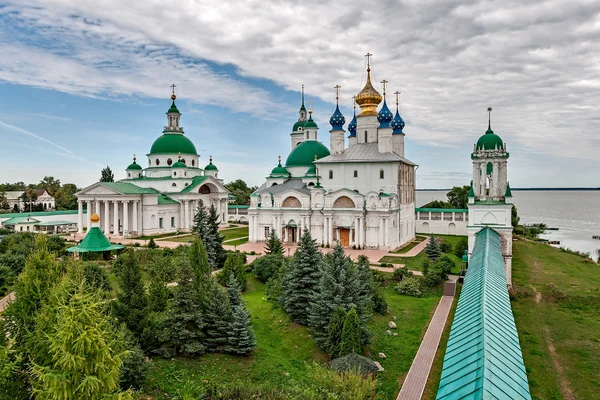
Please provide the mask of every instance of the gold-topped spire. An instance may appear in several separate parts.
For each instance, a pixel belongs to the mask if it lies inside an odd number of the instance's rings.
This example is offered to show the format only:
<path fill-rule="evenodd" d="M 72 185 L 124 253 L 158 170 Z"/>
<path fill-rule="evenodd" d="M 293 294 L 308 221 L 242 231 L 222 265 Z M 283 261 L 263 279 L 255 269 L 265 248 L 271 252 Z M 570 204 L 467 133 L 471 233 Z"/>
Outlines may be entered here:
<path fill-rule="evenodd" d="M 311 116 L 312 114 L 312 100 L 309 100 L 309 111 L 308 111 Z"/>
<path fill-rule="evenodd" d="M 377 116 L 377 108 L 378 104 L 382 102 L 382 97 L 378 91 L 372 86 L 370 74 L 370 58 L 373 54 L 368 53 L 364 56 L 367 57 L 367 81 L 364 87 L 358 95 L 356 96 L 355 101 L 360 107 L 361 109 L 359 116 Z"/>
<path fill-rule="evenodd" d="M 171 99 L 174 101 L 176 98 L 175 90 L 176 86 L 177 85 L 173 84 L 171 86 L 172 92 Z"/>
<path fill-rule="evenodd" d="M 335 87 L 334 85 L 334 88 L 336 92 L 336 105 L 339 105 L 339 90 L 341 87 L 340 85 L 336 85 Z"/>
<path fill-rule="evenodd" d="M 178 152 L 178 158 L 180 161 L 181 157 L 181 152 Z"/>

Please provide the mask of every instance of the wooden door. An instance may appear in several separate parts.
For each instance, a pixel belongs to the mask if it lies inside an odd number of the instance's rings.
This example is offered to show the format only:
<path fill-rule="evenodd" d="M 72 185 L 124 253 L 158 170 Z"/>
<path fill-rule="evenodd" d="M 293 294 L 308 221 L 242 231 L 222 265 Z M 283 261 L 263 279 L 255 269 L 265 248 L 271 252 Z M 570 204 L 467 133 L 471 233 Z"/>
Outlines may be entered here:
<path fill-rule="evenodd" d="M 349 246 L 349 242 L 350 230 L 348 229 L 341 228 L 340 231 L 340 242 L 343 247 L 345 247 Z"/>

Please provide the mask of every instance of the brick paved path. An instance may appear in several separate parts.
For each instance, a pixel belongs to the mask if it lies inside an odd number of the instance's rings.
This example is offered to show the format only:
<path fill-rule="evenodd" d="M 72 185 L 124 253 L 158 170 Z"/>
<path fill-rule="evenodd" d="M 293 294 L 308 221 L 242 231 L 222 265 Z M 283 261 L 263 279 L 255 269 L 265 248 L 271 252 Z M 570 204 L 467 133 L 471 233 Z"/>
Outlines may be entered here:
<path fill-rule="evenodd" d="M 11 292 L 10 294 L 0 300 L 0 313 L 4 311 L 8 306 L 10 302 L 12 302 L 15 298 L 15 292 Z"/>
<path fill-rule="evenodd" d="M 453 301 L 454 296 L 443 296 L 438 305 L 413 362 L 400 391 L 397 400 L 420 400 L 424 390 L 439 344 Z"/>

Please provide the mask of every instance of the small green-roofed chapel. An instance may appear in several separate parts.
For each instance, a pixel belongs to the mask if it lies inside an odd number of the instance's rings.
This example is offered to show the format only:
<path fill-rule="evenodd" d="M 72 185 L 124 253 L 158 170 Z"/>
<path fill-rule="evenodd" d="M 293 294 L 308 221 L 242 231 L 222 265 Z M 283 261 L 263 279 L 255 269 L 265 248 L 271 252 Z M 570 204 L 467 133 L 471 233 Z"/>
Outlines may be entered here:
<path fill-rule="evenodd" d="M 78 233 L 82 238 L 84 227 L 90 228 L 90 223 L 83 218 L 84 208 L 88 214 L 97 213 L 100 217 L 99 229 L 106 235 L 121 237 L 130 237 L 156 235 L 172 232 L 188 232 L 192 230 L 194 217 L 199 207 L 215 207 L 221 224 L 227 224 L 229 220 L 227 205 L 229 192 L 219 177 L 219 170 L 213 162 L 212 155 L 205 168 L 194 142 L 187 135 L 180 123 L 182 115 L 176 102 L 175 85 L 171 85 L 171 104 L 166 113 L 167 125 L 163 127 L 162 132 L 151 145 L 147 157 L 147 166 L 143 167 L 135 154 L 132 161 L 124 170 L 125 174 L 117 182 L 97 182 L 76 193 L 78 200 Z"/>
<path fill-rule="evenodd" d="M 100 219 L 99 215 L 95 213 L 90 217 L 91 227 L 87 232 L 83 240 L 76 246 L 67 248 L 67 251 L 73 253 L 109 253 L 114 250 L 119 250 L 124 248 L 124 246 L 119 244 L 111 244 L 110 242 L 100 229 L 98 223 Z"/>

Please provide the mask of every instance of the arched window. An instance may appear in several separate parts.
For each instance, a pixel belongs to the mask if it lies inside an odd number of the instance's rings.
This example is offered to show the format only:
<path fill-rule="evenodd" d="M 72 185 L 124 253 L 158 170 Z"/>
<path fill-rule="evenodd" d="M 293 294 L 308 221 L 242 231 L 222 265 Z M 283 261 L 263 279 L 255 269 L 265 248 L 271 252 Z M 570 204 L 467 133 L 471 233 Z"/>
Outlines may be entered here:
<path fill-rule="evenodd" d="M 160 160 L 157 158 L 155 161 L 155 162 L 157 166 L 160 165 Z"/>
<path fill-rule="evenodd" d="M 173 159 L 169 158 L 167 160 L 167 165 L 170 165 L 168 166 L 172 165 L 172 160 Z"/>
<path fill-rule="evenodd" d="M 184 171 L 184 176 L 187 176 L 187 172 Z"/>
<path fill-rule="evenodd" d="M 185 164 L 186 162 L 186 160 L 182 158 L 181 161 L 181 162 Z"/>
<path fill-rule="evenodd" d="M 365 129 L 364 134 L 365 134 L 364 139 L 364 143 L 367 143 L 367 132 Z"/>
<path fill-rule="evenodd" d="M 275 182 L 271 185 L 274 186 L 278 184 Z"/>
<path fill-rule="evenodd" d="M 177 172 L 174 171 L 173 174 L 175 177 L 177 174 Z"/>
<path fill-rule="evenodd" d="M 310 184 L 309 182 L 307 186 L 310 187 L 312 187 L 316 184 L 312 182 L 310 182 Z"/>
<path fill-rule="evenodd" d="M 342 196 L 337 199 L 336 200 L 333 205 L 333 208 L 355 208 L 355 204 L 352 199 L 346 196 Z"/>
<path fill-rule="evenodd" d="M 307 131 L 306 134 L 306 138 L 308 141 L 309 137 L 309 131 Z"/>
<path fill-rule="evenodd" d="M 192 166 L 195 166 L 195 161 L 193 158 L 191 162 Z"/>
<path fill-rule="evenodd" d="M 382 169 L 380 169 L 379 176 L 380 174 L 380 179 L 384 179 L 385 175 L 384 170 Z"/>
<path fill-rule="evenodd" d="M 355 169 L 353 174 L 354 178 L 357 178 L 358 176 L 358 171 L 356 170 Z"/>
<path fill-rule="evenodd" d="M 286 208 L 287 207 L 293 208 L 297 208 L 301 207 L 301 203 L 296 197 L 290 196 L 291 197 L 287 197 L 282 203 L 282 207 Z"/>
<path fill-rule="evenodd" d="M 329 170 L 329 179 L 333 179 L 333 170 Z"/>
<path fill-rule="evenodd" d="M 199 189 L 198 193 L 199 192 L 201 194 L 210 194 L 211 192 L 210 187 L 207 185 L 202 185 Z"/>
<path fill-rule="evenodd" d="M 172 187 L 176 187 L 176 183 L 172 183 Z"/>
<path fill-rule="evenodd" d="M 131 175 L 132 174 L 128 173 L 128 177 L 131 177 Z"/>

